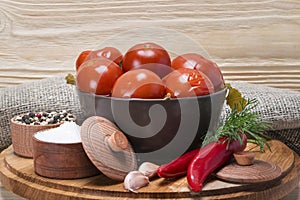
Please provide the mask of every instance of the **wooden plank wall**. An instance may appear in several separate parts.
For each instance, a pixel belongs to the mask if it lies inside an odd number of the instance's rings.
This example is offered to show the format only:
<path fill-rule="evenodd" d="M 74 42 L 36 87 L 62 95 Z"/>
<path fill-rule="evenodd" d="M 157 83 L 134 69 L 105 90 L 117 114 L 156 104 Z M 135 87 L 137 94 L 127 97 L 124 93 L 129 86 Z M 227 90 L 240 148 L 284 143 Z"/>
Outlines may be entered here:
<path fill-rule="evenodd" d="M 154 27 L 174 30 L 185 35 L 204 47 L 209 54 L 211 59 L 218 63 L 222 70 L 226 80 L 242 80 L 255 83 L 266 84 L 273 87 L 288 88 L 300 91 L 300 0 L 277 0 L 271 1 L 251 0 L 247 1 L 239 0 L 190 0 L 186 1 L 172 0 L 108 0 L 104 1 L 94 0 L 83 0 L 79 1 L 69 0 L 0 0 L 0 87 L 5 87 L 51 76 L 63 75 L 74 71 L 74 61 L 77 55 L 84 49 L 94 49 L 98 44 L 119 33 L 137 28 Z M 184 41 L 173 41 L 174 48 L 183 45 Z M 171 35 L 165 35 L 166 39 Z"/>

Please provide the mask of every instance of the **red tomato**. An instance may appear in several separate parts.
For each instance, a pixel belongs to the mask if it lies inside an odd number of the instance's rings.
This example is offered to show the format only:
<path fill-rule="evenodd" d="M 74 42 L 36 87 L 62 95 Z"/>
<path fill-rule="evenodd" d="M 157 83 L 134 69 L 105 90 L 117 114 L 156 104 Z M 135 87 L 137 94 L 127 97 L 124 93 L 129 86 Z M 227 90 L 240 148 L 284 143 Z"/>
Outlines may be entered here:
<path fill-rule="evenodd" d="M 98 57 L 100 58 L 92 59 L 87 61 L 82 64 L 77 72 L 76 77 L 76 84 L 79 89 L 85 92 L 93 93 L 101 95 L 110 95 L 112 90 L 112 88 L 116 80 L 121 76 L 122 72 L 121 68 L 115 63 L 114 62 L 103 57 Z"/>
<path fill-rule="evenodd" d="M 196 69 L 201 71 L 202 72 L 210 79 L 213 84 L 216 91 L 218 91 L 223 88 L 224 82 L 223 76 L 220 69 L 217 64 L 209 60 L 198 54 L 194 53 L 186 53 L 188 54 L 184 54 L 177 57 L 172 61 L 171 66 L 173 69 L 186 68 Z"/>
<path fill-rule="evenodd" d="M 159 71 L 158 68 L 164 67 L 168 67 L 168 69 L 171 65 L 171 62 L 170 57 L 167 51 L 162 47 L 154 43 L 148 42 L 144 43 L 138 44 L 130 48 L 125 54 L 123 58 L 122 65 L 123 71 L 128 71 L 132 69 L 145 68 L 155 72 L 155 71 Z M 151 69 L 153 68 L 154 70 Z"/>
<path fill-rule="evenodd" d="M 170 93 L 172 98 L 186 97 L 197 96 L 206 95 L 214 92 L 214 88 L 212 83 L 206 75 L 200 71 L 193 69 L 185 68 L 181 68 L 173 71 L 165 77 L 163 79 L 164 84 L 165 82 L 166 88 L 166 93 Z"/>
<path fill-rule="evenodd" d="M 92 59 L 100 57 L 104 57 L 115 62 L 116 64 L 120 65 L 122 58 L 123 57 L 121 52 L 117 49 L 113 47 L 104 47 L 104 48 L 97 50 L 86 50 L 82 52 L 81 52 L 76 61 L 76 70 L 78 70 L 81 64 L 86 61 Z"/>
<path fill-rule="evenodd" d="M 121 52 L 116 48 L 112 47 L 104 47 L 104 48 L 97 50 L 92 51 L 88 58 L 91 59 L 99 57 L 104 57 L 115 62 L 116 64 L 120 65 L 121 60 L 122 62 L 122 57 L 123 57 Z"/>
<path fill-rule="evenodd" d="M 86 51 L 82 51 L 77 58 L 76 63 L 76 71 L 77 71 L 82 63 L 86 60 L 88 56 L 91 52 L 91 50 L 84 50 Z"/>
<path fill-rule="evenodd" d="M 142 98 L 146 99 L 157 98 L 163 98 L 165 95 L 165 87 L 161 79 L 153 72 L 149 70 L 143 69 L 135 69 L 137 70 L 132 70 L 125 73 L 121 76 L 118 79 L 115 83 L 115 84 L 112 91 L 112 97 L 127 98 Z"/>

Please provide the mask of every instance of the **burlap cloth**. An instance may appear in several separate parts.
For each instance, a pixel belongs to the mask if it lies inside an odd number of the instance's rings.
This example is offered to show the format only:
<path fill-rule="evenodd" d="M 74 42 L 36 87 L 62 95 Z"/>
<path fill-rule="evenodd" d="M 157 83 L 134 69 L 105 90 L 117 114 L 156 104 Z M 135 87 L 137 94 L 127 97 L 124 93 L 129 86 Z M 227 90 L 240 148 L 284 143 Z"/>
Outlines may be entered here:
<path fill-rule="evenodd" d="M 74 86 L 65 83 L 64 77 L 54 77 L 45 79 L 7 88 L 0 89 L 0 152 L 11 144 L 10 125 L 10 120 L 13 116 L 31 111 L 60 110 L 68 110 L 77 116 L 79 124 L 83 122 L 83 114 L 80 108 L 80 104 Z M 260 115 L 262 120 L 265 120 L 273 124 L 273 130 L 269 130 L 267 133 L 275 139 L 281 140 L 297 153 L 300 155 L 300 92 L 269 87 L 262 85 L 256 85 L 243 82 L 231 82 L 232 86 L 240 90 L 246 98 L 256 98 L 259 103 L 256 110 Z M 225 105 L 221 117 L 224 119 L 229 112 L 229 108 Z"/>

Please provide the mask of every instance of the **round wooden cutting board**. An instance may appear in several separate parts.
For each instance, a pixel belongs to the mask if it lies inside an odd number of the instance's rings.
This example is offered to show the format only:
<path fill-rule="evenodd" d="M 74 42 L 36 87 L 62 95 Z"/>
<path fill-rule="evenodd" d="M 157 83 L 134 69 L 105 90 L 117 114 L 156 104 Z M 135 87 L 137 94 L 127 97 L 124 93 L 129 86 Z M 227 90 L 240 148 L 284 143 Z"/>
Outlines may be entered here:
<path fill-rule="evenodd" d="M 247 148 L 256 152 L 256 159 L 274 163 L 280 167 L 282 173 L 279 178 L 262 183 L 248 184 L 240 184 L 227 182 L 211 176 L 204 187 L 202 192 L 198 194 L 194 194 L 189 191 L 185 176 L 176 180 L 167 180 L 160 178 L 155 178 L 151 180 L 149 185 L 141 189 L 136 193 L 126 191 L 123 187 L 123 183 L 113 181 L 104 175 L 100 175 L 88 178 L 71 180 L 59 180 L 46 178 L 36 175 L 33 168 L 33 160 L 17 156 L 11 147 L 1 153 L 0 162 L 0 176 L 3 186 L 9 190 L 23 197 L 30 199 L 46 199 L 50 200 L 63 199 L 121 199 L 141 198 L 164 199 L 184 199 L 188 198 L 215 199 L 279 199 L 283 197 L 293 190 L 299 184 L 300 174 L 300 157 L 281 142 L 274 140 L 270 142 L 272 152 L 267 150 L 264 154 L 257 151 L 260 149 L 248 144 Z"/>

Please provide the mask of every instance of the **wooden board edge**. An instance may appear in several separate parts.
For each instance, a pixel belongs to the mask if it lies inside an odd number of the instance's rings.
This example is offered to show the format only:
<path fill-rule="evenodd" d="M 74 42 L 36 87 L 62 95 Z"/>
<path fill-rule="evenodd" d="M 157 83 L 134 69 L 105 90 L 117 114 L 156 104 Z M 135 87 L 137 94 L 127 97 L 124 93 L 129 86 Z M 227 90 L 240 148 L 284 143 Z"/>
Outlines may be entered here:
<path fill-rule="evenodd" d="M 50 200 L 59 199 L 63 200 L 66 199 L 106 199 L 125 199 L 121 197 L 100 196 L 100 194 L 95 197 L 94 195 L 75 193 L 64 191 L 57 189 L 46 187 L 23 179 L 19 177 L 12 173 L 6 168 L 4 160 L 5 156 L 5 151 L 1 153 L 0 160 L 0 180 L 5 188 L 12 192 L 25 198 L 34 199 L 40 199 L 41 196 L 46 197 Z M 267 194 L 270 200 L 274 199 L 279 199 L 285 196 L 292 191 L 299 185 L 300 177 L 300 157 L 295 154 L 295 162 L 293 167 L 289 173 L 283 178 L 281 183 L 285 185 L 278 185 L 268 189 L 260 191 L 250 191 L 240 192 L 233 194 L 226 194 L 214 196 L 195 196 L 195 198 L 200 198 L 204 200 L 215 199 L 243 199 L 247 198 L 254 199 L 265 199 Z M 174 199 L 167 197 L 163 199 Z"/>

